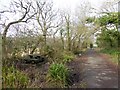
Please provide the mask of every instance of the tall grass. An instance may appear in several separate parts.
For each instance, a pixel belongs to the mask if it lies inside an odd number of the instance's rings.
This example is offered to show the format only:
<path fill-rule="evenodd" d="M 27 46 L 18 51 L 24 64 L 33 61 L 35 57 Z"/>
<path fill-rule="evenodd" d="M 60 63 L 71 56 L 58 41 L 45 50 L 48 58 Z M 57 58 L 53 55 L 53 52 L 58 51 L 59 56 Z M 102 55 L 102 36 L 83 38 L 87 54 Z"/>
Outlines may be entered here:
<path fill-rule="evenodd" d="M 55 63 L 51 64 L 51 65 L 48 72 L 47 81 L 57 86 L 58 87 L 65 87 L 65 84 L 66 86 L 68 82 L 67 82 L 69 74 L 68 68 L 63 64 L 61 63 L 62 64 Z"/>
<path fill-rule="evenodd" d="M 104 53 L 110 55 L 111 57 L 112 62 L 116 63 L 117 65 L 118 63 L 119 58 L 120 54 L 120 51 L 118 49 L 114 49 L 110 48 L 112 49 L 103 49 L 99 52 Z"/>
<path fill-rule="evenodd" d="M 26 88 L 27 87 L 28 81 L 29 80 L 27 76 L 13 67 L 14 66 L 9 67 L 5 67 L 5 65 L 2 69 L 2 77 L 3 81 L 2 79 L 3 83 L 2 81 L 2 87 L 5 88 Z"/>

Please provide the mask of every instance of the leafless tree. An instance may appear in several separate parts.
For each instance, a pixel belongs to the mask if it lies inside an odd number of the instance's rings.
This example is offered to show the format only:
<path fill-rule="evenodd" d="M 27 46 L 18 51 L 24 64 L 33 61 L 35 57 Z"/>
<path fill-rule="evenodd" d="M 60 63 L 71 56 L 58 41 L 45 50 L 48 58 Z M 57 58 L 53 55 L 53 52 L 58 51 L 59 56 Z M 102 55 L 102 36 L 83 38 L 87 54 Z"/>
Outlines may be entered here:
<path fill-rule="evenodd" d="M 6 11 L 1 11 L 1 14 L 4 14 L 6 12 L 17 14 L 19 13 L 20 16 L 18 17 L 19 18 L 13 21 L 10 21 L 10 22 L 6 24 L 3 32 L 2 40 L 3 54 L 3 58 L 6 58 L 7 56 L 6 41 L 6 39 L 7 33 L 10 27 L 11 26 L 18 23 L 22 22 L 26 23 L 32 18 L 33 18 L 36 13 L 35 9 L 34 9 L 31 1 L 22 0 L 16 1 L 15 1 L 11 3 L 12 7 L 12 10 L 6 10 L 8 11 L 4 10 Z"/>
<path fill-rule="evenodd" d="M 87 17 L 89 17 L 90 12 L 91 14 L 91 9 L 92 9 L 89 2 L 86 1 L 86 2 L 81 3 L 80 5 L 76 7 L 76 10 L 74 24 L 74 30 L 75 34 L 72 41 L 74 40 L 74 41 L 73 45 L 75 43 L 76 40 L 76 45 L 74 45 L 76 47 L 74 48 L 80 49 L 82 47 L 82 43 L 86 40 L 90 38 L 86 38 L 89 37 L 89 33 L 90 35 L 92 30 L 88 30 L 88 26 L 86 25 L 86 21 Z"/>
<path fill-rule="evenodd" d="M 100 14 L 107 14 L 111 12 L 117 12 L 118 10 L 118 4 L 119 0 L 111 0 L 109 1 L 104 1 L 101 6 L 100 9 L 101 7 L 100 12 Z"/>
<path fill-rule="evenodd" d="M 71 23 L 70 18 L 70 14 L 67 14 L 64 16 L 66 25 L 67 35 L 67 45 L 69 52 L 71 49 L 71 42 L 70 29 L 70 21 Z"/>
<path fill-rule="evenodd" d="M 44 47 L 46 47 L 47 43 L 46 44 L 47 41 L 47 37 L 49 29 L 50 30 L 54 30 L 52 29 L 54 28 L 58 28 L 61 23 L 62 22 L 58 22 L 61 21 L 57 19 L 58 17 L 57 18 L 57 13 L 58 12 L 54 11 L 53 7 L 53 3 L 48 1 L 42 1 L 44 2 L 40 1 L 36 1 L 37 7 L 37 12 L 38 12 L 36 16 L 36 19 L 40 27 L 41 32 L 42 31 L 44 42 Z M 36 42 L 36 44 L 32 51 L 30 52 L 33 53 L 39 44 L 40 42 L 40 41 L 39 39 L 37 44 Z M 58 30 L 57 29 L 53 29 L 57 31 L 54 32 L 54 34 L 56 34 Z"/>

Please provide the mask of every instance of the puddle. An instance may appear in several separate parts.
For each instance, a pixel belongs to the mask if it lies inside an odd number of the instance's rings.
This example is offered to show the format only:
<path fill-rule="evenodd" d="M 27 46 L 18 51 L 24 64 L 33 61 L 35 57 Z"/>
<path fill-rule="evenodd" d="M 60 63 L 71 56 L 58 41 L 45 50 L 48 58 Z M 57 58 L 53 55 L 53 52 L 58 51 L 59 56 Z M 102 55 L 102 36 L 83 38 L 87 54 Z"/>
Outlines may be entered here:
<path fill-rule="evenodd" d="M 111 80 L 111 77 L 101 77 L 101 79 L 106 80 Z"/>
<path fill-rule="evenodd" d="M 106 73 L 102 73 L 102 75 L 106 75 Z"/>
<path fill-rule="evenodd" d="M 98 79 L 97 81 L 101 82 L 103 80 Z"/>

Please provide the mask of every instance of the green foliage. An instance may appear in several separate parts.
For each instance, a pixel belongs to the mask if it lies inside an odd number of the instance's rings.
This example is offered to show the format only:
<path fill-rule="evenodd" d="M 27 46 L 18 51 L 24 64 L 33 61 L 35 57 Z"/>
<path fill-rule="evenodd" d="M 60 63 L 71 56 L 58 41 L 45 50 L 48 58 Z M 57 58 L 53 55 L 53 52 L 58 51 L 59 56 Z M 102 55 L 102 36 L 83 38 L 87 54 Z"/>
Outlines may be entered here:
<path fill-rule="evenodd" d="M 120 51 L 116 50 L 118 49 L 103 49 L 99 52 L 107 54 L 109 54 L 111 57 L 112 62 L 116 63 L 117 65 L 118 63 L 118 58 L 120 54 Z"/>
<path fill-rule="evenodd" d="M 63 59 L 64 57 L 63 61 L 64 63 L 71 62 L 69 61 L 73 60 L 74 57 L 69 55 L 63 55 Z"/>
<path fill-rule="evenodd" d="M 54 63 L 52 64 L 51 65 L 48 72 L 48 77 L 47 78 L 48 82 L 52 83 L 53 81 L 56 85 L 57 84 L 59 83 L 61 86 L 65 87 L 63 86 L 67 85 L 68 82 L 67 81 L 69 73 L 68 69 L 65 65 L 61 63 L 61 64 Z"/>
<path fill-rule="evenodd" d="M 74 50 L 73 52 L 76 56 L 77 55 L 82 52 L 78 50 Z"/>
<path fill-rule="evenodd" d="M 97 42 L 98 46 L 104 48 L 109 48 L 107 49 L 111 48 L 115 48 L 119 47 L 119 45 L 120 33 L 114 29 L 112 30 L 102 30 L 102 31 L 98 38 L 97 37 Z"/>
<path fill-rule="evenodd" d="M 21 72 L 17 70 L 12 66 L 13 67 L 4 67 L 3 66 L 2 71 L 3 85 L 2 83 L 3 88 L 26 88 L 26 87 L 28 83 L 28 77 L 24 74 Z"/>
<path fill-rule="evenodd" d="M 116 27 L 118 24 L 118 13 L 116 12 L 112 12 L 110 13 L 106 13 L 101 16 L 102 17 L 97 18 L 93 17 L 89 17 L 86 19 L 87 23 L 93 23 L 93 22 L 100 25 L 101 26 L 105 26 L 109 24 L 114 24 Z"/>
<path fill-rule="evenodd" d="M 70 61 L 74 59 L 74 54 L 73 53 L 69 51 L 65 51 L 64 49 L 64 52 L 61 48 L 60 50 L 60 47 L 53 47 L 55 48 L 50 48 L 47 50 L 47 54 L 49 58 L 50 62 L 64 63 L 70 62 Z"/>
<path fill-rule="evenodd" d="M 93 17 L 89 17 L 86 19 L 87 23 L 91 23 L 95 21 L 95 18 Z"/>
<path fill-rule="evenodd" d="M 45 49 L 44 52 L 45 50 L 44 55 L 46 55 L 50 58 L 53 58 L 54 53 L 54 49 L 51 47 L 47 45 L 44 49 Z"/>
<path fill-rule="evenodd" d="M 99 47 L 103 48 L 107 48 L 107 49 L 111 48 L 115 48 L 120 47 L 120 41 L 119 43 L 120 37 L 120 31 L 119 33 L 117 28 L 118 24 L 118 13 L 116 12 L 112 12 L 108 13 L 105 13 L 103 14 L 99 17 L 95 19 L 96 18 L 91 17 L 86 20 L 89 22 L 94 22 L 96 24 L 100 25 L 102 31 L 101 32 L 99 35 L 99 37 L 97 39 L 97 43 Z M 111 30 L 107 27 L 111 25 L 115 25 L 113 26 L 117 27 L 112 30 Z"/>
<path fill-rule="evenodd" d="M 110 12 L 112 13 L 107 13 L 99 18 L 98 19 L 98 23 L 102 26 L 110 24 L 113 24 L 117 26 L 118 24 L 118 13 L 114 12 Z"/>
<path fill-rule="evenodd" d="M 115 49 L 102 49 L 101 52 L 104 53 L 113 55 L 117 55 L 120 54 L 120 51 L 119 51 Z"/>
<path fill-rule="evenodd" d="M 63 63 L 67 63 L 73 60 L 74 58 L 74 54 L 73 56 L 72 52 L 65 52 L 62 54 L 63 58 L 62 56 L 63 60 Z"/>

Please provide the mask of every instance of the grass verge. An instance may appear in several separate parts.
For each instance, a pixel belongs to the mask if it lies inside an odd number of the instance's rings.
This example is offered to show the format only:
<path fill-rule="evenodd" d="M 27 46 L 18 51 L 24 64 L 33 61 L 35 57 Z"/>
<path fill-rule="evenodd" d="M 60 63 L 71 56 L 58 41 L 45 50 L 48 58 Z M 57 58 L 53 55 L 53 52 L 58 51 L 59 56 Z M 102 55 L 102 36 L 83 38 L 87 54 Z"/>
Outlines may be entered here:
<path fill-rule="evenodd" d="M 119 57 L 120 53 L 120 51 L 119 51 L 116 49 L 104 49 L 100 50 L 100 52 L 106 54 L 110 55 L 111 59 L 110 59 L 113 63 L 118 64 Z"/>

